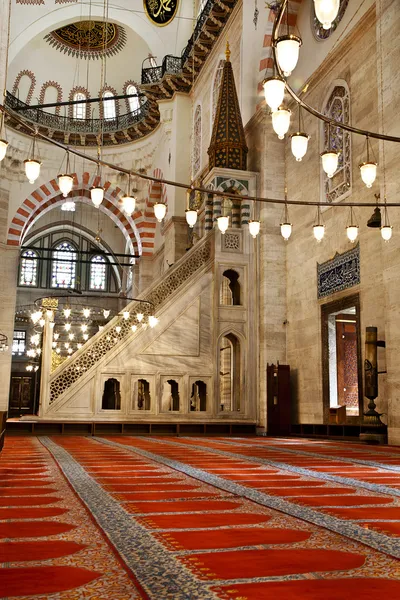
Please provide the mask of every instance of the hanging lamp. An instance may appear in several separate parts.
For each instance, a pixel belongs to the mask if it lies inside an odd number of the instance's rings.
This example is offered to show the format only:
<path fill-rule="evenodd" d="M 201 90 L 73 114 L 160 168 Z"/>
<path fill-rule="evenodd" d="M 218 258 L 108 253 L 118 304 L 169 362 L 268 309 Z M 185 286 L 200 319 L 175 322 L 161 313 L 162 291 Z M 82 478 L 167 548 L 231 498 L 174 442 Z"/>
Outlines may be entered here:
<path fill-rule="evenodd" d="M 299 52 L 302 41 L 300 37 L 290 33 L 289 26 L 289 2 L 287 2 L 286 11 L 286 18 L 287 30 L 286 35 L 280 36 L 276 39 L 274 43 L 276 50 L 276 58 L 279 66 L 286 77 L 290 76 L 297 64 L 299 56 Z"/>
<path fill-rule="evenodd" d="M 9 142 L 6 140 L 5 135 L 4 114 L 3 112 L 1 115 L 0 140 L 0 162 L 3 160 L 6 154 L 7 149 Z"/>
<path fill-rule="evenodd" d="M 69 151 L 67 149 L 66 154 L 67 158 L 66 165 L 66 174 L 62 174 L 58 175 L 58 184 L 61 191 L 64 197 L 67 197 L 71 191 L 73 186 L 73 181 L 74 183 L 73 177 L 70 173 Z"/>
<path fill-rule="evenodd" d="M 229 227 L 229 216 L 221 216 L 217 217 L 217 222 L 218 228 L 221 233 L 221 234 L 225 234 L 227 230 Z"/>
<path fill-rule="evenodd" d="M 156 219 L 157 217 L 158 222 L 162 222 L 166 214 L 167 207 L 165 203 L 161 202 L 158 202 L 154 204 L 154 212 Z"/>
<path fill-rule="evenodd" d="M 280 106 L 277 110 L 272 112 L 272 125 L 275 132 L 278 136 L 278 138 L 282 140 L 289 129 L 290 125 L 290 121 L 291 111 L 287 108 Z"/>
<path fill-rule="evenodd" d="M 261 224 L 259 220 L 250 220 L 249 223 L 249 232 L 253 238 L 254 240 L 258 236 L 260 232 L 260 228 Z"/>
<path fill-rule="evenodd" d="M 346 227 L 346 233 L 348 238 L 351 243 L 355 242 L 358 236 L 359 227 L 358 226 L 354 221 L 353 207 L 351 205 L 350 210 L 349 221 L 350 221 Z"/>
<path fill-rule="evenodd" d="M 41 162 L 35 158 L 36 134 L 36 132 L 33 138 L 32 149 L 32 158 L 26 159 L 24 162 L 25 168 L 25 172 L 30 184 L 34 184 L 40 174 Z"/>
<path fill-rule="evenodd" d="M 307 152 L 309 137 L 306 133 L 303 132 L 304 128 L 302 124 L 301 105 L 299 103 L 298 112 L 299 117 L 298 126 L 298 131 L 291 135 L 291 150 L 293 154 L 297 161 L 301 161 Z"/>
<path fill-rule="evenodd" d="M 367 154 L 366 161 L 359 164 L 360 172 L 362 181 L 366 184 L 367 188 L 371 188 L 376 178 L 377 172 L 377 162 L 374 160 L 370 160 L 370 147 L 369 136 L 366 136 Z"/>
<path fill-rule="evenodd" d="M 133 213 L 135 209 L 136 205 L 136 199 L 131 193 L 131 175 L 129 172 L 128 181 L 128 189 L 127 194 L 122 197 L 121 200 L 122 208 L 125 213 L 127 216 L 131 216 Z"/>
<path fill-rule="evenodd" d="M 381 229 L 381 236 L 384 241 L 387 242 L 391 239 L 393 231 L 393 227 L 390 225 L 387 207 L 386 202 L 386 198 L 385 201 L 383 216 L 383 221 Z"/>
<path fill-rule="evenodd" d="M 333 21 L 337 18 L 339 12 L 340 4 L 340 0 L 314 0 L 314 4 L 315 14 L 318 20 L 322 25 L 324 30 L 329 30 L 332 26 Z"/>
<path fill-rule="evenodd" d="M 328 126 L 328 150 L 321 153 L 322 165 L 323 169 L 326 174 L 328 178 L 332 178 L 336 171 L 338 166 L 339 153 L 331 148 L 331 131 L 330 129 L 331 125 L 329 121 Z"/>
<path fill-rule="evenodd" d="M 193 228 L 197 222 L 198 214 L 197 210 L 193 207 L 191 209 L 190 202 L 192 191 L 193 190 L 189 189 L 187 191 L 187 207 L 185 211 L 185 215 L 187 223 L 189 226 L 189 228 Z"/>
<path fill-rule="evenodd" d="M 290 222 L 287 201 L 287 191 L 285 188 L 285 203 L 283 220 L 280 226 L 281 235 L 285 241 L 288 241 L 291 235 L 292 231 L 292 225 Z"/>
<path fill-rule="evenodd" d="M 325 234 L 325 226 L 322 222 L 321 213 L 321 209 L 319 205 L 317 208 L 317 218 L 316 222 L 313 227 L 313 235 L 317 242 L 321 242 Z"/>

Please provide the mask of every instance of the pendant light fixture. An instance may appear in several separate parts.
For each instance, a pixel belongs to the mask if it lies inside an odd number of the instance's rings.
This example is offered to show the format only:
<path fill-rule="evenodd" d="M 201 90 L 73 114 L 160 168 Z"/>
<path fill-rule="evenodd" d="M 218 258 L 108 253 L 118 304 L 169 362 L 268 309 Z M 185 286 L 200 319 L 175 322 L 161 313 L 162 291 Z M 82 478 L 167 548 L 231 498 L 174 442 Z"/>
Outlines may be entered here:
<path fill-rule="evenodd" d="M 65 199 L 71 191 L 73 186 L 73 181 L 74 183 L 73 177 L 70 173 L 70 167 L 69 154 L 68 149 L 66 153 L 67 158 L 66 165 L 66 174 L 62 174 L 58 175 L 58 184 L 61 191 Z"/>
<path fill-rule="evenodd" d="M 299 51 L 302 41 L 300 37 L 290 33 L 289 26 L 289 2 L 287 2 L 286 11 L 286 18 L 287 30 L 286 35 L 280 36 L 275 40 L 276 56 L 278 64 L 286 77 L 290 76 L 297 64 L 299 56 Z"/>
<path fill-rule="evenodd" d="M 328 123 L 328 150 L 321 153 L 322 165 L 323 169 L 326 174 L 328 178 L 332 178 L 336 171 L 338 166 L 339 153 L 331 148 L 331 125 L 332 124 Z"/>
<path fill-rule="evenodd" d="M 274 74 L 274 76 L 264 79 L 263 84 L 264 93 L 266 104 L 270 107 L 271 111 L 277 110 L 283 101 L 285 89 L 285 81 L 280 77 Z"/>
<path fill-rule="evenodd" d="M 299 117 L 298 126 L 298 131 L 291 135 L 291 150 L 293 154 L 297 161 L 301 161 L 307 152 L 309 137 L 304 131 L 304 126 L 302 123 L 301 106 L 299 103 L 298 112 Z"/>
<path fill-rule="evenodd" d="M 166 214 L 167 207 L 165 203 L 161 202 L 157 202 L 154 206 L 154 212 L 156 219 L 157 217 L 158 222 L 162 222 Z"/>
<path fill-rule="evenodd" d="M 261 224 L 260 221 L 256 220 L 250 220 L 249 223 L 249 232 L 253 238 L 254 240 L 258 236 L 260 232 L 260 228 Z"/>
<path fill-rule="evenodd" d="M 187 223 L 189 226 L 189 228 L 193 228 L 197 221 L 198 215 L 198 214 L 197 210 L 193 207 L 191 207 L 190 200 L 191 200 L 192 190 L 188 188 L 187 193 L 187 207 L 185 211 L 185 215 Z"/>
<path fill-rule="evenodd" d="M 131 176 L 129 172 L 128 181 L 128 189 L 127 194 L 122 197 L 121 200 L 122 209 L 127 216 L 131 216 L 133 213 L 135 209 L 136 205 L 136 198 L 132 195 L 131 190 Z"/>
<path fill-rule="evenodd" d="M 325 226 L 322 222 L 321 213 L 321 209 L 319 205 L 317 208 L 317 217 L 316 222 L 313 227 L 313 235 L 317 242 L 321 242 L 325 234 Z"/>
<path fill-rule="evenodd" d="M 218 228 L 221 233 L 221 234 L 225 234 L 229 226 L 229 216 L 220 216 L 217 218 L 217 222 Z"/>
<path fill-rule="evenodd" d="M 350 210 L 349 221 L 346 227 L 346 233 L 348 238 L 351 243 L 355 242 L 358 236 L 359 227 L 358 226 L 354 221 L 353 207 L 351 205 Z"/>
<path fill-rule="evenodd" d="M 5 137 L 4 115 L 4 113 L 3 112 L 1 115 L 0 140 L 0 162 L 3 160 L 6 154 L 7 148 L 9 143 L 8 142 Z"/>
<path fill-rule="evenodd" d="M 367 188 L 371 188 L 376 178 L 377 172 L 377 162 L 374 160 L 370 160 L 370 147 L 369 136 L 366 136 L 367 154 L 366 160 L 359 165 L 362 181 L 366 184 Z"/>
<path fill-rule="evenodd" d="M 340 0 L 314 0 L 314 4 L 315 14 L 317 18 L 322 25 L 324 30 L 329 30 L 332 26 L 333 21 L 337 18 L 340 6 Z"/>
<path fill-rule="evenodd" d="M 280 229 L 281 233 L 282 236 L 285 241 L 288 241 L 291 235 L 292 231 L 292 225 L 290 222 L 287 201 L 287 190 L 285 187 L 285 203 L 283 219 L 280 225 Z"/>
<path fill-rule="evenodd" d="M 35 158 L 36 134 L 35 134 L 33 138 L 32 149 L 32 158 L 26 159 L 24 162 L 25 168 L 25 172 L 30 184 L 34 184 L 40 174 L 41 162 Z"/>
<path fill-rule="evenodd" d="M 391 239 L 393 231 L 393 227 L 390 224 L 389 220 L 387 207 L 386 202 L 386 197 L 385 199 L 385 203 L 383 215 L 383 221 L 381 229 L 381 233 L 382 239 L 386 242 L 387 242 Z"/>
<path fill-rule="evenodd" d="M 101 154 L 101 149 L 99 144 L 97 150 L 97 168 L 95 180 L 97 182 L 95 186 L 94 184 L 90 191 L 92 203 L 98 209 L 102 203 L 104 199 L 104 189 L 101 185 L 101 166 L 100 162 Z"/>
<path fill-rule="evenodd" d="M 280 106 L 277 110 L 272 112 L 272 125 L 275 132 L 278 136 L 278 138 L 282 140 L 289 129 L 290 125 L 290 121 L 291 111 L 287 108 Z"/>

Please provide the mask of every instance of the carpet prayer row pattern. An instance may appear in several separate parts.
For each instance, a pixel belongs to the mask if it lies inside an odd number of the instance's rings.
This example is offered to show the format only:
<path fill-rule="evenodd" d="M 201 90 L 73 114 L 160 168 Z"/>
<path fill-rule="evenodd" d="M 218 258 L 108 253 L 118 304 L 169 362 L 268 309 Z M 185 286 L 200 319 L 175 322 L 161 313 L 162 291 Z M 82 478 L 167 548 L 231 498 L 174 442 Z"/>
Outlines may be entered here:
<path fill-rule="evenodd" d="M 50 438 L 7 438 L 0 460 L 0 598 L 84 600 L 262 600 L 276 596 L 281 600 L 376 600 L 377 596 L 400 599 L 400 448 L 371 447 L 339 442 L 259 438 L 144 438 L 117 436 L 94 438 L 57 436 Z"/>

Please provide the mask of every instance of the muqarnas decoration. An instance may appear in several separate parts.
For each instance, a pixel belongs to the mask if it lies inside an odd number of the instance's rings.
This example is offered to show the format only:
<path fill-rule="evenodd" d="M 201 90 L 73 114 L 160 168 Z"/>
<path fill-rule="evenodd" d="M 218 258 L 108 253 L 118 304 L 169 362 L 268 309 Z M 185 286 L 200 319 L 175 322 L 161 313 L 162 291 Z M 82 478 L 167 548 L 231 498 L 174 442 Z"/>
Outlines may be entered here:
<path fill-rule="evenodd" d="M 51 45 L 62 52 L 72 57 L 76 57 L 88 59 L 99 59 L 104 55 L 108 57 L 113 56 L 123 48 L 126 42 L 126 35 L 124 29 L 120 26 L 113 23 L 108 23 L 92 21 L 82 21 L 70 24 L 55 30 L 46 35 L 44 39 Z"/>

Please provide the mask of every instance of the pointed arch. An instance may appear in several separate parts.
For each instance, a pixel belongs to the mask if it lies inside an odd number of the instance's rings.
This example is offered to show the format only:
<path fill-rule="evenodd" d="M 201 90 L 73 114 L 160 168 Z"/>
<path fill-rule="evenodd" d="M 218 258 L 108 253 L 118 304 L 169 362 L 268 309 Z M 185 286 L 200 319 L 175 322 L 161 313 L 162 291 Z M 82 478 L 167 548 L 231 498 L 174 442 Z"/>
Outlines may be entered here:
<path fill-rule="evenodd" d="M 99 108 L 100 118 L 112 120 L 118 117 L 120 113 L 119 101 L 108 99 L 109 104 L 113 103 L 111 109 L 107 110 L 104 102 L 99 102 Z M 116 89 L 106 83 L 103 88 L 99 92 L 99 98 L 105 98 L 108 96 L 111 98 L 118 95 Z M 114 112 L 114 116 L 112 116 L 112 112 Z"/>
<path fill-rule="evenodd" d="M 112 219 L 121 230 L 127 241 L 133 253 L 145 256 L 152 256 L 154 248 L 154 239 L 155 225 L 153 229 L 149 218 L 138 209 L 130 218 L 121 212 L 119 205 L 119 201 L 122 191 L 119 187 L 115 188 L 107 181 L 104 185 L 105 191 L 105 198 L 99 209 L 104 212 Z M 56 182 L 54 179 L 49 182 L 40 186 L 26 198 L 18 209 L 12 220 L 8 233 L 7 244 L 16 246 L 21 245 L 28 232 L 40 216 L 57 205 L 61 205 L 65 201 Z M 86 172 L 81 175 L 74 174 L 74 187 L 70 197 L 78 197 L 84 202 L 90 203 L 90 188 L 99 182 L 97 177 Z"/>
<path fill-rule="evenodd" d="M 18 74 L 16 78 L 13 86 L 12 91 L 13 96 L 18 96 L 19 88 L 21 81 L 24 76 L 30 79 L 30 85 L 27 93 L 26 98 L 20 98 L 21 101 L 27 104 L 31 102 L 36 84 L 36 79 L 35 75 L 32 71 L 28 70 L 21 70 Z"/>
<path fill-rule="evenodd" d="M 63 94 L 61 85 L 57 82 L 49 80 L 42 85 L 39 97 L 39 104 L 44 104 L 46 97 L 46 91 L 50 88 L 55 88 L 56 92 L 56 102 L 62 102 L 62 98 Z M 53 110 L 48 109 L 47 113 L 48 112 L 54 112 L 54 114 L 59 115 L 61 106 L 53 107 Z"/>
<path fill-rule="evenodd" d="M 72 88 L 69 94 L 69 102 L 73 101 L 76 99 L 82 99 L 77 97 L 78 95 L 82 96 L 86 99 L 90 99 L 90 93 L 85 87 L 81 86 L 76 86 Z M 86 120 L 91 118 L 91 104 L 87 103 L 85 107 L 84 115 Z M 76 113 L 74 111 L 74 105 L 70 105 L 68 110 L 69 114 L 69 118 L 75 118 Z"/>
<path fill-rule="evenodd" d="M 124 83 L 123 89 L 123 94 L 127 95 L 130 94 L 139 93 L 139 85 L 133 80 L 129 80 Z M 127 112 L 130 113 L 140 110 L 140 98 L 139 96 L 135 98 L 126 98 L 126 104 Z"/>

